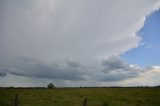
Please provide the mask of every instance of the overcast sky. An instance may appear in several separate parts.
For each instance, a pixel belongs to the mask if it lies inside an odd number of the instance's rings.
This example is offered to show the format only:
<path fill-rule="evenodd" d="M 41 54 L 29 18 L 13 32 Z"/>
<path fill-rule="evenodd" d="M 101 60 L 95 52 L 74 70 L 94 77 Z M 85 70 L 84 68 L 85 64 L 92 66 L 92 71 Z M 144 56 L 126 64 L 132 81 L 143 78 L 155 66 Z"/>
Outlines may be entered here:
<path fill-rule="evenodd" d="M 152 23 L 152 14 L 159 11 L 160 4 L 159 0 L 83 0 L 1 0 L 0 3 L 0 86 L 45 86 L 51 82 L 58 86 L 108 86 L 119 85 L 123 86 L 142 85 L 157 85 L 160 80 L 160 68 L 159 60 L 156 60 L 156 63 L 143 61 L 139 62 L 139 61 L 148 58 L 144 51 L 141 47 L 149 48 L 154 47 L 150 45 L 155 41 L 150 37 L 147 38 L 153 40 L 150 42 L 145 41 L 148 34 L 152 35 L 153 31 L 149 31 L 152 27 L 148 27 L 155 24 L 144 24 L 149 22 Z M 137 54 L 141 54 L 144 58 L 139 58 Z M 160 50 L 157 48 L 153 50 L 156 53 Z M 159 39 L 155 34 L 154 39 Z M 160 45 L 157 42 L 155 46 Z M 153 53 L 151 57 L 156 55 Z M 154 20 L 156 24 L 156 18 Z"/>

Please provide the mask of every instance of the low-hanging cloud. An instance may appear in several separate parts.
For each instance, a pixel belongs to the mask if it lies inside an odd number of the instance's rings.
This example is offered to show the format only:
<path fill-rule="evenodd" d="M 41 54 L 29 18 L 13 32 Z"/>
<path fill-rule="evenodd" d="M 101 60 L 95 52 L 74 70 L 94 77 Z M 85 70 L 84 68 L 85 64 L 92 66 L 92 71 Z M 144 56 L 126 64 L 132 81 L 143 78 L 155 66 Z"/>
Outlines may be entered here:
<path fill-rule="evenodd" d="M 118 56 L 112 56 L 107 59 L 108 60 L 103 60 L 102 62 L 103 70 L 102 70 L 105 74 L 106 72 L 106 76 L 104 80 L 112 80 L 110 81 L 114 80 L 118 81 L 119 80 L 124 80 L 126 79 L 138 77 L 140 73 L 144 73 L 147 72 L 147 71 L 152 69 L 151 67 L 147 67 L 143 68 L 137 65 L 131 65 L 129 64 L 120 57 Z"/>
<path fill-rule="evenodd" d="M 138 77 L 140 73 L 149 71 L 148 70 L 148 68 L 141 68 L 137 66 L 131 66 L 118 56 L 112 56 L 107 59 L 102 61 L 101 63 L 94 66 L 93 65 L 91 66 L 82 65 L 81 63 L 70 61 L 68 60 L 63 62 L 63 64 L 57 64 L 59 63 L 53 64 L 49 64 L 45 63 L 35 60 L 27 58 L 21 58 L 18 60 L 17 61 L 16 65 L 12 65 L 4 68 L 3 70 L 4 72 L 19 76 L 35 77 L 40 78 L 45 78 L 63 80 L 79 80 L 88 81 L 86 80 L 95 81 L 116 81 L 125 80 L 129 78 L 133 78 Z"/>
<path fill-rule="evenodd" d="M 3 77 L 7 75 L 5 72 L 0 72 L 0 77 Z"/>
<path fill-rule="evenodd" d="M 4 72 L 19 76 L 35 77 L 40 78 L 58 79 L 64 80 L 82 80 L 84 72 L 82 71 L 83 67 L 79 67 L 73 64 L 72 66 L 71 63 L 61 64 L 63 65 L 57 64 L 48 64 L 43 62 L 28 58 L 23 58 L 25 57 L 16 59 L 16 64 L 12 65 L 14 64 L 9 65 L 3 69 Z"/>

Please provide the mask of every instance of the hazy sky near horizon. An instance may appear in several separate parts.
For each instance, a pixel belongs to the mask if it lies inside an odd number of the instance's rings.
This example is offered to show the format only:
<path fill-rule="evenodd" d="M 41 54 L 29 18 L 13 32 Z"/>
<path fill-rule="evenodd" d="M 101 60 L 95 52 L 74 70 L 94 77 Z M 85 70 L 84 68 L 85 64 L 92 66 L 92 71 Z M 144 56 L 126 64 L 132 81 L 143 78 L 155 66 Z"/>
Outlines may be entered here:
<path fill-rule="evenodd" d="M 160 17 L 160 0 L 125 0 L 121 1 L 115 0 L 57 0 L 0 0 L 0 86 L 44 86 L 53 81 L 58 86 L 105 86 L 120 85 L 124 86 L 141 85 L 155 85 L 159 84 L 160 78 L 160 63 L 158 59 L 160 51 L 159 45 L 160 23 L 159 19 Z"/>

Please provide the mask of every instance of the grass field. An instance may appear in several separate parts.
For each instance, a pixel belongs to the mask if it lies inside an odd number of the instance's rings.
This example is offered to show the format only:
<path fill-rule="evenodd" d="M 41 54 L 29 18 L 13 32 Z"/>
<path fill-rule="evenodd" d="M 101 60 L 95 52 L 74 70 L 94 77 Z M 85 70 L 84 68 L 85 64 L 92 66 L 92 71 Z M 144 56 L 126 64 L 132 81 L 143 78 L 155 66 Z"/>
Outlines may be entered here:
<path fill-rule="evenodd" d="M 0 106 L 14 106 L 14 103 L 15 95 L 18 94 L 19 104 L 19 106 L 82 106 L 82 102 L 85 96 L 86 98 L 87 96 L 87 106 L 160 106 L 160 88 L 55 88 L 53 89 L 0 89 Z"/>

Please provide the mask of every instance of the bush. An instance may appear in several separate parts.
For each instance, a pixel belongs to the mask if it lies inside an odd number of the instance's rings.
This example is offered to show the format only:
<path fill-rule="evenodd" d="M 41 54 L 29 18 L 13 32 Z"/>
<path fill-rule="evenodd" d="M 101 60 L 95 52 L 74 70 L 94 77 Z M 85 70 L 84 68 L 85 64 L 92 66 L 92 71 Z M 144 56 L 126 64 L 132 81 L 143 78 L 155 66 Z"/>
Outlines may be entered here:
<path fill-rule="evenodd" d="M 49 84 L 48 84 L 47 88 L 51 89 L 56 87 L 53 85 L 55 84 L 51 83 Z"/>

